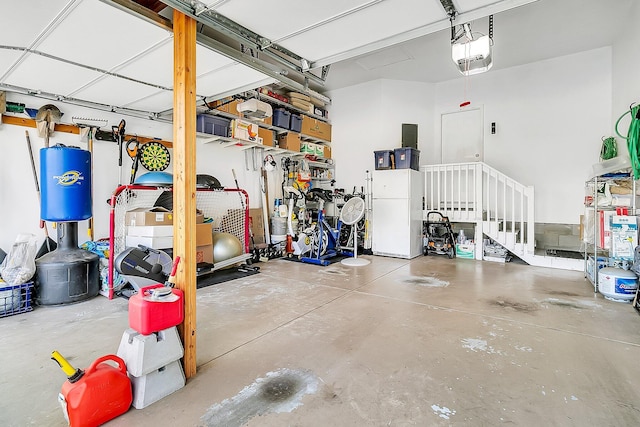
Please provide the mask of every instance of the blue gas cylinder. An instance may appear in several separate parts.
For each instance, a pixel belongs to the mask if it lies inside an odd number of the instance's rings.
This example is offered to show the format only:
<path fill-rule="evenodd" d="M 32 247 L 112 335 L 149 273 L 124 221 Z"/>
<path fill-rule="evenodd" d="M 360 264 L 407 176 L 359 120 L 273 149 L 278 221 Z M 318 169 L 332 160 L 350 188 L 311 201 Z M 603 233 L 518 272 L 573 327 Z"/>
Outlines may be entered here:
<path fill-rule="evenodd" d="M 91 152 L 75 147 L 69 147 L 60 145 L 47 148 L 41 148 L 40 153 L 41 205 L 41 219 L 48 221 L 60 222 L 85 220 L 92 217 L 91 164 Z"/>

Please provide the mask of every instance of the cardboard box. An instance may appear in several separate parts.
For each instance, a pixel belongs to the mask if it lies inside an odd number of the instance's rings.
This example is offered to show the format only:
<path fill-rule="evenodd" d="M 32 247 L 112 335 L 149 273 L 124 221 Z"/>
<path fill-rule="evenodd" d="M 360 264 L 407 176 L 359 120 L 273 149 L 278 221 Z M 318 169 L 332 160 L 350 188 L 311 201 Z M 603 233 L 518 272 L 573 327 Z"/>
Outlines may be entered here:
<path fill-rule="evenodd" d="M 615 215 L 616 211 L 599 211 L 598 213 L 599 227 L 598 227 L 600 235 L 598 237 L 599 247 L 605 249 L 611 249 L 611 218 Z"/>
<path fill-rule="evenodd" d="M 253 208 L 249 209 L 250 223 L 251 230 L 253 234 L 255 245 L 266 243 L 264 225 L 264 221 L 262 208 Z"/>
<path fill-rule="evenodd" d="M 331 125 L 325 122 L 303 115 L 302 120 L 301 133 L 306 135 L 327 141 L 331 142 Z"/>
<path fill-rule="evenodd" d="M 212 245 L 212 223 L 203 223 L 201 224 L 196 224 L 196 246 Z"/>
<path fill-rule="evenodd" d="M 232 137 L 238 139 L 252 142 L 256 142 L 258 136 L 259 126 L 254 123 L 239 119 L 234 119 L 231 124 L 232 133 Z"/>
<path fill-rule="evenodd" d="M 151 208 L 139 208 L 128 211 L 125 216 L 125 225 L 129 226 L 158 225 L 173 225 L 173 213 L 162 207 L 153 207 Z"/>
<path fill-rule="evenodd" d="M 621 216 L 615 215 L 611 217 L 611 254 L 613 258 L 626 259 L 633 260 L 635 247 L 638 245 L 638 233 L 637 216 Z"/>
<path fill-rule="evenodd" d="M 136 247 L 140 245 L 155 249 L 167 249 L 173 247 L 173 236 L 157 237 L 131 236 L 127 235 L 125 239 L 126 247 Z"/>
<path fill-rule="evenodd" d="M 456 257 L 466 259 L 475 259 L 475 244 L 471 243 L 472 244 L 456 244 Z"/>
<path fill-rule="evenodd" d="M 258 130 L 258 136 L 262 139 L 262 143 L 263 145 L 272 147 L 275 145 L 275 141 L 274 132 L 270 130 L 263 128 L 260 127 Z"/>
<path fill-rule="evenodd" d="M 153 226 L 148 225 L 144 226 L 127 226 L 127 235 L 131 236 L 146 237 L 173 237 L 173 225 L 163 225 Z"/>
<path fill-rule="evenodd" d="M 196 263 L 206 262 L 207 263 L 213 263 L 213 244 L 198 246 L 196 248 Z"/>
<path fill-rule="evenodd" d="M 237 110 L 237 105 L 244 100 L 234 100 L 225 104 L 224 103 L 230 100 L 230 98 L 224 98 L 226 99 L 219 100 L 214 103 L 217 105 L 216 110 L 217 110 L 237 116 L 241 117 L 241 114 Z M 219 105 L 223 104 L 225 105 Z"/>
<path fill-rule="evenodd" d="M 323 151 L 324 149 L 323 157 L 326 159 L 331 159 L 331 147 L 327 145 L 323 145 Z"/>
<path fill-rule="evenodd" d="M 278 144 L 279 148 L 285 149 L 296 152 L 300 152 L 301 146 L 300 134 L 293 132 L 288 132 L 284 134 L 278 135 Z"/>

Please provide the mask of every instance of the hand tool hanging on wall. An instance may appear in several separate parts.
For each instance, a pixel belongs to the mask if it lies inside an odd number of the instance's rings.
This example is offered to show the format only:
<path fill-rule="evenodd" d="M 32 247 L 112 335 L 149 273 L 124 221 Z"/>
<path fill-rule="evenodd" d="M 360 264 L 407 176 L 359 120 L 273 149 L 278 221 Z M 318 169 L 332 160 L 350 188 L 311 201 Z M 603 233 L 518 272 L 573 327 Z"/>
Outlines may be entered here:
<path fill-rule="evenodd" d="M 119 151 L 118 158 L 119 171 L 118 186 L 122 185 L 122 171 L 123 149 L 123 140 L 125 133 L 125 129 L 126 123 L 124 119 L 122 119 L 118 126 L 112 126 L 112 132 L 114 136 L 118 143 L 118 147 Z"/>
<path fill-rule="evenodd" d="M 87 118 L 74 116 L 72 119 L 73 123 L 78 126 L 81 140 L 84 140 L 86 132 L 87 146 L 90 155 L 91 162 L 90 169 L 93 176 L 93 145 L 95 132 L 101 127 L 108 125 L 108 121 L 104 119 Z M 94 236 L 93 217 L 90 217 L 87 233 L 90 241 L 94 241 Z M 93 188 L 92 193 L 93 195 Z"/>
<path fill-rule="evenodd" d="M 62 114 L 56 106 L 51 104 L 47 104 L 38 109 L 35 120 L 40 138 L 41 137 L 45 137 L 45 148 L 49 148 L 49 140 L 50 134 L 55 130 L 55 124 L 60 122 Z"/>
<path fill-rule="evenodd" d="M 132 165 L 129 184 L 134 184 L 138 169 L 140 161 L 140 144 L 138 140 L 133 138 L 127 142 L 126 147 L 127 153 L 132 160 Z"/>
<path fill-rule="evenodd" d="M 44 254 L 56 249 L 57 245 L 55 241 L 50 238 L 48 231 L 47 225 L 45 221 L 41 219 L 40 222 L 40 228 L 44 229 L 45 237 L 45 241 L 37 253 L 36 257 L 39 257 Z M 29 133 L 25 129 L 26 140 L 30 158 L 33 176 L 38 198 L 39 205 L 41 201 L 41 196 L 38 178 L 33 154 Z"/>

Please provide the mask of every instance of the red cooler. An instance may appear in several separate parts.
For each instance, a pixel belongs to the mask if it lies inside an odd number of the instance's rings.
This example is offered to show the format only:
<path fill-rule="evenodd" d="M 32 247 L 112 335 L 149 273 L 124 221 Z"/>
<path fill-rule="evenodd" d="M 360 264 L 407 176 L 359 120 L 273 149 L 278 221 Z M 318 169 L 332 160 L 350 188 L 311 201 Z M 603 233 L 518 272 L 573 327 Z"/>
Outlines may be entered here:
<path fill-rule="evenodd" d="M 183 294 L 182 290 L 165 287 L 162 283 L 142 288 L 139 293 L 133 296 L 129 299 L 129 327 L 144 335 L 148 335 L 177 325 L 183 322 L 184 312 Z"/>

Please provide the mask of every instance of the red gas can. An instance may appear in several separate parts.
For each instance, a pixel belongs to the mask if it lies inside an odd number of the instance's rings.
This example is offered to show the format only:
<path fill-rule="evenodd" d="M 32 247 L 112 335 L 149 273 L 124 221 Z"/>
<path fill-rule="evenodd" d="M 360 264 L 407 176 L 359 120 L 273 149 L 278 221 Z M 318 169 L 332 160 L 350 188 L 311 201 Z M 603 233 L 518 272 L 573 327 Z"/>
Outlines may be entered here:
<path fill-rule="evenodd" d="M 178 289 L 168 288 L 161 284 L 158 284 L 142 288 L 139 293 L 133 296 L 129 299 L 129 326 L 141 334 L 146 335 L 172 327 L 182 323 L 184 316 L 183 291 Z"/>
<path fill-rule="evenodd" d="M 124 361 L 116 355 L 106 355 L 94 361 L 84 373 L 79 369 L 76 375 L 65 382 L 59 395 L 59 402 L 71 427 L 89 427 L 98 426 L 128 411 L 132 403 L 132 389 Z M 105 362 L 112 361 L 118 364 L 117 368 Z"/>

